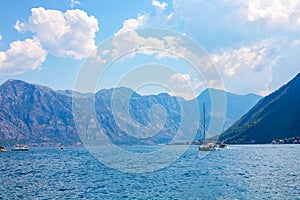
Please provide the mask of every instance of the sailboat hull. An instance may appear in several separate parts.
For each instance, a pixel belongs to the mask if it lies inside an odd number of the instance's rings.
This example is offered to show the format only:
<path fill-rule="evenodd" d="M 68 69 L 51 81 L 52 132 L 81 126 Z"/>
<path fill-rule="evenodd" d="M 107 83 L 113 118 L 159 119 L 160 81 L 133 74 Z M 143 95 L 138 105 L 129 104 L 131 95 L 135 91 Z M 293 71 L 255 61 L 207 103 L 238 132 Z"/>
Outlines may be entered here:
<path fill-rule="evenodd" d="M 206 146 L 201 146 L 199 147 L 199 151 L 214 151 L 218 148 L 214 145 L 213 146 L 211 145 L 204 145 Z"/>

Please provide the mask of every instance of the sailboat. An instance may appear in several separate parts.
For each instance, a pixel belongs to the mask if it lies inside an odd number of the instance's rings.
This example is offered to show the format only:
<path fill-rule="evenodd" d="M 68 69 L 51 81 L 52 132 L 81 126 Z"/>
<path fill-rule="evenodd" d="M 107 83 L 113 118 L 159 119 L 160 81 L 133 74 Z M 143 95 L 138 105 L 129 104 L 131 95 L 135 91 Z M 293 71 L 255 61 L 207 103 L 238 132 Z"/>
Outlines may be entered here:
<path fill-rule="evenodd" d="M 203 103 L 203 139 L 202 144 L 203 145 L 199 146 L 199 151 L 215 151 L 217 148 L 216 144 L 212 143 L 205 144 L 206 131 L 205 128 L 206 128 L 205 125 L 206 125 L 205 122 L 205 103 Z"/>

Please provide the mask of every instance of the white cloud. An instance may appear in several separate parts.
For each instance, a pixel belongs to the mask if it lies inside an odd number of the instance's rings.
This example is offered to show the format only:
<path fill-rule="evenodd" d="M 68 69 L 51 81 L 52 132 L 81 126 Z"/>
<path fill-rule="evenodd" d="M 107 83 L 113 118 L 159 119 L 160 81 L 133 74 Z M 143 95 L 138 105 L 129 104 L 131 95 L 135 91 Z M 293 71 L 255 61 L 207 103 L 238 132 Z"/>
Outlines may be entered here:
<path fill-rule="evenodd" d="M 189 99 L 193 97 L 191 89 L 197 93 L 205 87 L 211 87 L 220 89 L 224 89 L 222 83 L 224 83 L 227 90 L 237 93 L 255 93 L 263 95 L 271 91 L 270 85 L 273 80 L 273 70 L 280 56 L 279 51 L 281 40 L 275 38 L 271 39 L 263 40 L 249 44 L 240 45 L 235 48 L 230 48 L 222 49 L 209 55 L 218 68 L 221 77 L 221 81 L 216 71 L 214 66 L 204 52 L 191 51 L 188 41 L 184 39 L 185 35 L 179 36 L 165 36 L 161 38 L 157 37 L 147 37 L 139 35 L 136 31 L 130 31 L 116 36 L 113 40 L 112 56 L 124 55 L 124 52 L 128 52 L 128 56 L 133 56 L 138 53 L 149 55 L 154 55 L 158 58 L 170 58 L 179 59 L 184 58 L 199 68 L 205 80 L 199 79 L 199 77 L 193 77 L 193 72 L 191 71 L 185 75 L 180 74 L 171 78 L 169 83 L 173 85 L 177 85 L 177 95 Z M 190 83 L 188 86 L 186 83 Z"/>
<path fill-rule="evenodd" d="M 215 1 L 203 0 L 183 1 L 185 0 L 174 0 L 172 3 L 173 11 L 169 13 L 165 10 L 159 9 L 155 9 L 154 13 L 148 14 L 142 14 L 148 18 L 141 23 L 141 20 L 133 19 L 130 24 L 137 24 L 134 26 L 122 26 L 125 27 L 132 27 L 131 30 L 146 26 L 156 26 L 177 27 L 181 31 L 186 33 L 206 48 L 211 54 L 218 66 L 228 90 L 238 93 L 247 93 L 252 92 L 264 95 L 277 88 L 296 74 L 299 70 L 299 60 L 296 54 L 299 52 L 299 47 L 300 1 L 296 0 L 276 0 L 272 1 L 264 0 L 222 0 L 217 3 Z M 157 42 L 154 46 L 161 47 L 166 50 L 175 52 L 182 57 L 188 57 L 194 61 L 198 58 L 191 52 L 185 50 L 184 45 L 180 45 L 180 41 L 175 41 L 175 37 L 165 38 L 158 39 L 164 43 Z M 207 84 L 213 87 L 219 87 L 219 82 L 214 82 L 215 78 L 208 78 Z M 156 52 L 152 51 L 158 58 L 167 57 L 173 57 L 165 52 Z M 137 48 L 143 46 L 129 41 L 124 37 L 125 44 L 132 45 Z M 138 44 L 142 44 L 144 40 L 139 35 L 134 35 L 131 37 L 137 37 Z M 174 24 L 181 24 L 183 31 L 179 27 Z M 195 63 L 205 63 L 204 60 Z M 209 71 L 209 67 L 202 70 Z M 151 51 L 144 51 L 145 54 Z M 136 52 L 143 53 L 141 50 Z"/>
<path fill-rule="evenodd" d="M 81 4 L 80 1 L 76 0 L 71 0 L 70 4 L 71 2 L 71 6 L 72 8 L 76 5 L 80 5 Z"/>
<path fill-rule="evenodd" d="M 0 42 L 3 38 L 2 35 L 0 35 Z"/>
<path fill-rule="evenodd" d="M 168 5 L 168 4 L 164 2 L 160 3 L 160 2 L 156 0 L 152 0 L 152 5 L 162 10 L 165 10 Z"/>
<path fill-rule="evenodd" d="M 275 44 L 279 42 L 271 39 L 269 40 L 265 40 L 249 45 L 244 45 L 234 49 L 231 48 L 224 50 L 217 54 L 212 54 L 211 57 L 214 62 L 219 69 L 222 75 L 226 88 L 230 91 L 238 93 L 247 93 L 251 92 L 256 93 L 265 94 L 267 89 L 269 92 L 269 85 L 272 80 L 272 76 L 273 68 L 279 58 L 277 53 L 279 47 Z"/>
<path fill-rule="evenodd" d="M 270 26 L 277 27 L 288 27 L 293 24 L 294 25 L 300 25 L 300 1 L 296 0 L 275 0 L 271 1 L 267 0 L 247 0 L 245 1 L 241 1 L 242 4 L 244 4 L 244 8 L 242 10 L 246 15 L 246 19 L 251 22 L 262 21 Z"/>
<path fill-rule="evenodd" d="M 42 47 L 40 43 L 37 39 L 27 39 L 24 41 L 17 41 L 13 42 L 10 44 L 10 48 L 6 51 L 4 52 L 0 52 L 0 70 L 1 74 L 19 74 L 28 71 L 40 68 L 42 63 L 45 61 L 47 53 Z"/>
<path fill-rule="evenodd" d="M 105 64 L 107 61 L 102 57 L 98 55 L 96 57 L 96 62 Z"/>
<path fill-rule="evenodd" d="M 101 58 L 98 62 L 104 63 L 106 58 L 106 63 L 117 60 L 122 63 L 123 59 L 131 58 L 137 54 L 149 55 L 154 56 L 158 59 L 167 58 L 179 60 L 189 63 L 189 67 L 186 68 L 185 74 L 174 75 L 170 80 L 168 84 L 176 89 L 176 94 L 185 98 L 190 99 L 203 90 L 203 87 L 207 86 L 208 87 L 223 88 L 223 85 L 220 80 L 219 74 L 209 58 L 207 53 L 200 47 L 198 46 L 183 34 L 180 35 L 169 32 L 161 36 L 162 32 L 158 31 L 156 36 L 154 31 L 152 28 L 151 35 L 146 35 L 144 31 L 140 36 L 139 31 L 130 31 L 116 35 L 111 42 L 113 48 L 109 50 L 97 50 L 98 54 Z M 205 79 L 203 81 L 202 74 Z M 196 94 L 192 94 L 194 90 Z"/>
<path fill-rule="evenodd" d="M 167 20 L 169 20 L 173 17 L 174 13 L 172 12 L 167 16 Z"/>
<path fill-rule="evenodd" d="M 299 38 L 300 14 L 300 0 L 221 0 L 217 2 L 208 0 L 196 0 L 190 1 L 176 0 L 172 2 L 173 11 L 172 18 L 177 18 L 184 19 L 184 31 L 190 36 L 206 48 L 210 53 L 219 48 L 219 52 L 212 54 L 227 61 L 231 64 L 219 60 L 220 71 L 226 81 L 226 85 L 227 89 L 237 93 L 243 93 L 254 92 L 264 95 L 280 87 L 293 77 L 299 72 L 300 61 L 297 56 L 300 46 Z M 273 41 L 273 45 L 269 44 L 264 48 L 260 42 L 268 38 L 277 38 L 278 40 Z M 278 51 L 275 45 L 280 46 Z M 227 67 L 221 66 L 231 65 Z"/>
<path fill-rule="evenodd" d="M 175 73 L 170 78 L 166 86 L 168 88 L 173 90 L 169 93 L 169 94 L 173 96 L 179 96 L 184 98 L 188 100 L 193 99 L 197 97 L 197 94 L 194 89 L 194 85 L 189 74 L 185 74 Z"/>
<path fill-rule="evenodd" d="M 261 66 L 264 67 L 264 62 L 266 58 L 266 48 L 263 46 L 255 45 L 253 46 L 244 46 L 238 49 L 232 49 L 228 51 L 224 51 L 222 54 L 218 55 L 212 55 L 212 58 L 217 65 L 222 67 L 225 75 L 230 77 L 235 75 L 241 72 L 242 71 L 243 73 L 245 69 L 254 71 L 257 68 Z"/>
<path fill-rule="evenodd" d="M 135 30 L 144 26 L 146 23 L 148 19 L 148 16 L 146 15 L 138 15 L 136 19 L 133 18 L 125 20 L 123 23 L 123 27 L 114 35 L 117 35 L 121 33 L 123 33 L 127 31 L 130 31 Z"/>
<path fill-rule="evenodd" d="M 163 2 L 162 3 L 156 0 L 152 0 L 152 4 L 156 9 L 151 13 L 141 13 L 137 15 L 137 18 L 133 18 L 127 19 L 123 21 L 123 25 L 122 27 L 115 35 L 119 34 L 123 32 L 134 30 L 148 26 L 152 26 L 168 28 L 172 28 L 180 26 L 181 25 L 177 22 L 180 20 L 177 16 L 174 16 L 174 14 L 175 13 L 166 11 L 166 7 L 169 5 L 167 3 Z"/>
<path fill-rule="evenodd" d="M 157 49 L 163 49 L 164 47 L 164 41 L 160 40 L 161 39 L 151 37 L 147 38 L 139 35 L 136 31 L 129 31 L 119 34 L 118 34 L 113 38 L 112 43 L 114 47 L 112 50 L 112 56 L 118 58 L 118 56 L 122 55 L 126 52 L 128 54 L 123 56 L 126 57 L 131 57 L 138 53 L 149 55 L 155 54 L 159 53 Z M 136 50 L 133 53 L 132 50 Z"/>
<path fill-rule="evenodd" d="M 47 10 L 41 7 L 39 8 L 32 8 L 32 14 L 29 18 L 28 23 L 20 23 L 18 20 L 14 28 L 20 32 L 25 32 L 29 31 L 34 33 L 34 38 L 40 41 L 41 44 L 45 50 L 57 56 L 72 56 L 76 59 L 81 59 L 87 57 L 92 51 L 96 49 L 94 38 L 96 33 L 99 29 L 97 19 L 93 16 L 88 16 L 86 12 L 78 9 L 74 10 L 67 10 L 64 14 L 60 11 L 56 10 Z"/>
<path fill-rule="evenodd" d="M 114 59 L 119 59 L 118 56 L 123 55 L 122 59 L 123 58 L 132 57 L 136 54 L 155 55 L 157 59 L 166 58 L 172 58 L 177 59 L 187 57 L 193 61 L 198 63 L 203 61 L 198 61 L 199 57 L 191 52 L 190 53 L 189 48 L 186 43 L 187 41 L 184 34 L 176 36 L 169 36 L 167 35 L 163 37 L 161 36 L 155 36 L 153 31 L 151 36 L 141 35 L 136 31 L 129 31 L 119 34 L 115 35 L 115 36 L 112 40 L 112 44 L 114 48 L 111 50 L 111 54 Z M 106 51 L 104 51 L 100 54 L 103 56 L 107 55 Z M 159 30 L 157 34 L 161 33 Z"/>
<path fill-rule="evenodd" d="M 300 40 L 295 40 L 291 43 L 296 46 L 300 46 Z"/>
<path fill-rule="evenodd" d="M 109 50 L 104 50 L 100 53 L 105 56 L 110 54 L 112 52 Z"/>

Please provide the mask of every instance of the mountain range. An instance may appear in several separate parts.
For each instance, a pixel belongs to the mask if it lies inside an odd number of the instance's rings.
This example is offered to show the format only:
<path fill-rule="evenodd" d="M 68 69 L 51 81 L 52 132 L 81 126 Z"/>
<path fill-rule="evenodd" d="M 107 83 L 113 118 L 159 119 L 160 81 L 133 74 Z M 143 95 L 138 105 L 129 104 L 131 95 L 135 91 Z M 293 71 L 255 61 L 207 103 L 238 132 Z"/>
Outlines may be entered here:
<path fill-rule="evenodd" d="M 269 95 L 260 100 L 252 109 L 222 134 L 220 135 L 219 140 L 224 140 L 228 143 L 234 144 L 263 143 L 270 143 L 273 141 L 281 140 L 282 142 L 290 140 L 300 139 L 300 74 L 299 74 L 285 85 Z M 300 142 L 300 140 L 296 142 Z"/>
<path fill-rule="evenodd" d="M 194 134 L 194 130 L 198 130 L 194 140 L 200 137 L 202 112 L 197 113 L 192 106 L 192 102 L 198 102 L 200 108 L 204 102 L 207 108 L 207 120 L 209 125 L 210 119 L 214 114 L 211 106 L 210 97 L 211 95 L 223 93 L 223 91 L 212 89 L 207 89 L 200 94 L 196 99 L 188 101 L 178 97 L 171 96 L 165 93 L 154 95 L 142 96 L 128 88 L 103 89 L 94 94 L 74 92 L 70 90 L 56 91 L 44 86 L 29 83 L 19 80 L 10 79 L 0 86 L 0 144 L 7 145 L 12 145 L 18 143 L 23 143 L 31 145 L 56 145 L 60 144 L 67 145 L 81 144 L 82 140 L 88 139 L 90 141 L 110 141 L 116 144 L 164 144 L 174 142 L 173 138 L 181 134 Z M 225 92 L 226 97 L 226 109 L 225 124 L 221 131 L 225 130 L 248 111 L 252 106 L 256 104 L 261 97 L 253 94 L 245 95 L 239 95 Z M 94 112 L 96 116 L 90 117 L 88 109 Z M 182 118 L 182 112 L 186 113 L 187 119 Z M 183 119 L 186 122 L 184 127 L 181 126 Z M 218 132 L 209 134 L 213 135 L 221 133 Z M 184 110 L 181 105 L 186 105 Z M 196 124 L 193 119 L 198 119 Z M 74 114 L 74 108 L 77 110 Z M 90 106 L 92 102 L 94 106 Z"/>

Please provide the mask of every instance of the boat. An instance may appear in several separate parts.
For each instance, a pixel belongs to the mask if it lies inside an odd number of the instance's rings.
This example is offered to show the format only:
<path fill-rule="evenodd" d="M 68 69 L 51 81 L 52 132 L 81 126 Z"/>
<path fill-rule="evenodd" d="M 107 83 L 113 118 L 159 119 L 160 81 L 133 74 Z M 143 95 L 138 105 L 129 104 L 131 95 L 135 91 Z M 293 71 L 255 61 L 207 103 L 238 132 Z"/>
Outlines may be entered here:
<path fill-rule="evenodd" d="M 199 151 L 214 151 L 218 148 L 217 147 L 215 143 L 211 143 L 205 144 L 206 131 L 205 128 L 206 128 L 205 125 L 205 103 L 203 103 L 203 137 L 202 144 L 203 145 L 199 146 Z"/>
<path fill-rule="evenodd" d="M 203 145 L 199 147 L 199 150 L 202 151 L 213 151 L 217 150 L 217 146 L 213 143 L 208 143 L 210 144 Z"/>
<path fill-rule="evenodd" d="M 219 144 L 219 148 L 224 148 L 222 149 L 227 148 L 229 147 L 227 146 L 229 145 L 225 144 L 224 140 L 220 142 L 222 143 Z"/>
<path fill-rule="evenodd" d="M 25 145 L 16 145 L 15 147 L 11 148 L 11 151 L 28 151 L 29 149 L 29 147 Z"/>
<path fill-rule="evenodd" d="M 0 152 L 5 152 L 5 148 L 2 146 L 0 146 Z"/>
<path fill-rule="evenodd" d="M 64 148 L 64 146 L 61 146 L 60 149 L 63 150 Z"/>

